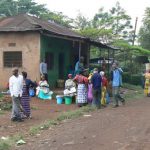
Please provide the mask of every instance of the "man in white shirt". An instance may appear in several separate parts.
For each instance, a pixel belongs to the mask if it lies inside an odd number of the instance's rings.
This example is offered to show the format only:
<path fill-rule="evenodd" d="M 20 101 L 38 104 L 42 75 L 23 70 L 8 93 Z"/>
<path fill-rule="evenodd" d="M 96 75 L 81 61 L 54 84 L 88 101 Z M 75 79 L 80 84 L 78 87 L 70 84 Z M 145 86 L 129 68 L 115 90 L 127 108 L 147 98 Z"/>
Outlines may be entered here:
<path fill-rule="evenodd" d="M 48 81 L 48 77 L 47 64 L 45 61 L 45 59 L 43 59 L 43 60 L 40 64 L 40 71 L 41 75 L 44 75 L 46 81 Z"/>
<path fill-rule="evenodd" d="M 23 85 L 23 79 L 22 75 L 19 75 L 18 72 L 18 68 L 14 68 L 12 71 L 12 74 L 14 74 L 10 77 L 9 82 L 9 88 L 12 99 L 12 114 L 11 119 L 12 121 L 16 121 L 20 122 L 24 120 L 21 119 L 21 115 L 20 111 L 21 105 L 20 105 L 22 93 Z"/>

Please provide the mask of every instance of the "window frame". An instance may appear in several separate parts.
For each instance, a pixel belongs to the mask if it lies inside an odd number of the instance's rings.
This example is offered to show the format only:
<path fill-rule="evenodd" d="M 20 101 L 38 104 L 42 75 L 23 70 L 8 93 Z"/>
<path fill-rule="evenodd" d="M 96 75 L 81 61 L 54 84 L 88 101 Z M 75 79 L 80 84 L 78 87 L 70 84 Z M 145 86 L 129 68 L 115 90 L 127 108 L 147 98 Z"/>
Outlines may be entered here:
<path fill-rule="evenodd" d="M 21 68 L 23 64 L 23 58 L 22 51 L 3 51 L 3 67 L 5 68 L 9 68 L 16 67 Z"/>

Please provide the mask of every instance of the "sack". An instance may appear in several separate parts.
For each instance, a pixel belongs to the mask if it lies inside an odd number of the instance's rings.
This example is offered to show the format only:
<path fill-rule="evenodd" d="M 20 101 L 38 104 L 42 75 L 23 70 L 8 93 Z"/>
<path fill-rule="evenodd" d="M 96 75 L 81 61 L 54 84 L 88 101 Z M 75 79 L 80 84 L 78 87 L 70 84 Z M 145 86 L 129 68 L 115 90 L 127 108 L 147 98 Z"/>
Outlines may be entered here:
<path fill-rule="evenodd" d="M 34 97 L 35 96 L 35 92 L 33 88 L 29 88 L 29 95 L 30 97 Z"/>

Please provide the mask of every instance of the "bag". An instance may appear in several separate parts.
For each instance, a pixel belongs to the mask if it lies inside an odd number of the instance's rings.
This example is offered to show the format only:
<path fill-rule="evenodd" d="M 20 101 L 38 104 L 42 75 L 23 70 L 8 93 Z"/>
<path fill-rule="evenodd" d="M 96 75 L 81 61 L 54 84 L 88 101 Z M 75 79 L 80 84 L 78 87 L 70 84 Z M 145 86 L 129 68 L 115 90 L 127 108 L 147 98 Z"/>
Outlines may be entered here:
<path fill-rule="evenodd" d="M 35 96 L 35 92 L 33 88 L 29 88 L 29 95 L 30 97 L 34 97 Z"/>

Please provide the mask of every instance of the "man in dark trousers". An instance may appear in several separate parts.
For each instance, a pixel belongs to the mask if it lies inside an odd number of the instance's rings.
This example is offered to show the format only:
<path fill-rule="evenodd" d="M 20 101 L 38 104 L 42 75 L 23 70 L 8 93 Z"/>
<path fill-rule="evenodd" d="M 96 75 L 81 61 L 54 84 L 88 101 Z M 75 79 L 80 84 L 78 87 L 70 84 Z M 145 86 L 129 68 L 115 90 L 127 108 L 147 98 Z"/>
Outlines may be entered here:
<path fill-rule="evenodd" d="M 102 80 L 100 74 L 99 75 L 98 70 L 96 67 L 93 72 L 94 73 L 91 79 L 92 86 L 93 88 L 92 93 L 93 91 L 93 100 L 92 105 L 97 107 L 98 109 L 101 108 L 101 84 Z"/>

